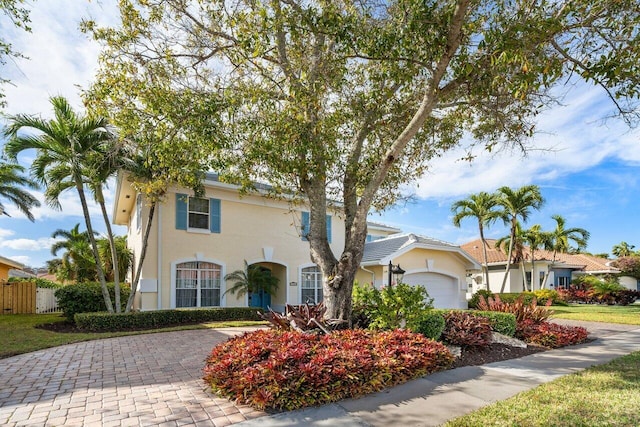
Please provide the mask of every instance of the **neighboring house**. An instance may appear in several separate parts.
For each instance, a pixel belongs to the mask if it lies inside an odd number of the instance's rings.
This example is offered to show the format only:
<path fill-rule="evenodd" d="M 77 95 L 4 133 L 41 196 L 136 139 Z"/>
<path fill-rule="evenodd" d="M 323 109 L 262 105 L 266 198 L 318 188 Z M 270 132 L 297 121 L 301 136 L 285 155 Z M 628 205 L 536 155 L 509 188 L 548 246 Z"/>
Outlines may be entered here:
<path fill-rule="evenodd" d="M 23 270 L 25 267 L 25 265 L 11 259 L 0 256 L 0 281 L 6 282 L 9 277 L 9 270 Z"/>
<path fill-rule="evenodd" d="M 309 243 L 304 236 L 309 224 L 309 211 L 303 206 L 293 206 L 286 200 L 277 200 L 260 191 L 241 196 L 237 186 L 219 182 L 216 174 L 207 174 L 204 184 L 206 193 L 203 198 L 192 198 L 187 190 L 178 188 L 170 189 L 164 202 L 157 207 L 144 265 L 142 269 L 136 308 L 146 310 L 187 307 L 242 306 L 270 307 L 281 312 L 286 304 L 299 304 L 307 301 L 318 302 L 322 300 L 322 276 L 320 270 L 310 259 Z M 407 271 L 404 281 L 423 282 L 427 272 L 430 279 L 438 277 L 457 292 L 464 286 L 464 271 L 473 267 L 474 261 L 455 246 L 431 240 L 430 243 L 414 242 L 407 246 L 399 245 L 379 259 L 367 258 L 366 268 L 379 275 L 374 281 L 384 284 L 383 271 L 385 266 L 374 263 L 392 260 L 396 265 L 399 261 Z M 121 173 L 117 181 L 113 218 L 114 223 L 128 226 L 127 242 L 134 253 L 134 260 L 139 259 L 148 207 Z M 246 294 L 241 297 L 225 292 L 228 286 L 224 278 L 227 273 L 244 269 L 244 260 L 250 265 L 258 265 L 279 279 L 279 289 L 272 298 Z M 344 248 L 344 222 L 338 209 L 327 216 L 327 230 L 330 246 L 338 256 Z M 399 231 L 395 228 L 371 222 L 368 232 L 369 245 L 387 241 L 386 237 Z M 451 296 L 452 307 L 459 307 L 464 302 Z M 365 281 L 371 281 L 372 274 L 362 272 Z"/>
<path fill-rule="evenodd" d="M 468 286 L 466 280 L 467 270 L 480 270 L 480 265 L 468 254 L 459 247 L 449 243 L 426 237 L 410 234 L 391 235 L 391 236 L 366 243 L 362 262 L 356 278 L 361 283 L 373 283 L 376 287 L 389 286 L 389 261 L 394 265 L 399 265 L 405 272 L 402 278 L 402 282 L 412 285 L 423 285 L 434 300 L 434 307 L 439 308 L 467 308 L 466 294 Z M 392 287 L 395 280 L 392 274 Z"/>
<path fill-rule="evenodd" d="M 531 252 L 528 247 L 524 247 L 524 270 L 528 286 L 533 283 L 533 290 L 540 289 L 546 275 L 548 275 L 545 287 L 551 289 L 568 286 L 573 279 L 580 275 L 589 275 L 602 276 L 612 274 L 617 275 L 621 271 L 609 265 L 613 261 L 585 254 L 578 254 L 556 253 L 554 260 L 553 251 L 541 250 L 535 250 L 535 271 L 532 272 Z M 495 239 L 486 239 L 490 290 L 494 292 L 499 292 L 503 281 L 507 260 L 506 252 L 495 247 Z M 504 292 L 523 292 L 524 283 L 521 263 L 511 265 Z M 482 241 L 478 239 L 461 245 L 461 248 L 471 255 L 478 263 L 483 264 Z M 479 289 L 487 289 L 482 272 L 472 272 L 473 292 Z"/>

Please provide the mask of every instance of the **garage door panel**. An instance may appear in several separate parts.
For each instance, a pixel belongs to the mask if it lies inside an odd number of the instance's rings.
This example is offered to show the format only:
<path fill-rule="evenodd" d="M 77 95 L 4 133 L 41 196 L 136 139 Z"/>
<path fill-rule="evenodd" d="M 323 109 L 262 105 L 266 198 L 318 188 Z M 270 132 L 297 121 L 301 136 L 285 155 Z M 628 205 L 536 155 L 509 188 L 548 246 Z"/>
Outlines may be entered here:
<path fill-rule="evenodd" d="M 420 273 L 406 274 L 403 279 L 403 282 L 412 285 L 421 285 L 425 287 L 430 297 L 434 299 L 433 304 L 435 308 L 460 308 L 459 295 L 455 279 L 450 277 L 435 273 L 426 273 Z"/>

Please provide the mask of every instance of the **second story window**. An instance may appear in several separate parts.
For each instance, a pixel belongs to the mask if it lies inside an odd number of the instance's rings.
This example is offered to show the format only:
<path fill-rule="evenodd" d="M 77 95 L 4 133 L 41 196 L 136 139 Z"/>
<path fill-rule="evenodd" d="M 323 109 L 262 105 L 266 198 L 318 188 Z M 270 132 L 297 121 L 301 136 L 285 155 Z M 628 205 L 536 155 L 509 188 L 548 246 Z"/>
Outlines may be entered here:
<path fill-rule="evenodd" d="M 213 198 L 203 198 L 191 197 L 185 194 L 178 194 L 176 196 L 176 229 L 181 230 L 191 230 L 199 232 L 207 230 L 212 233 L 221 233 L 221 200 Z"/>
<path fill-rule="evenodd" d="M 189 197 L 188 210 L 188 228 L 209 229 L 209 200 L 199 198 Z"/>

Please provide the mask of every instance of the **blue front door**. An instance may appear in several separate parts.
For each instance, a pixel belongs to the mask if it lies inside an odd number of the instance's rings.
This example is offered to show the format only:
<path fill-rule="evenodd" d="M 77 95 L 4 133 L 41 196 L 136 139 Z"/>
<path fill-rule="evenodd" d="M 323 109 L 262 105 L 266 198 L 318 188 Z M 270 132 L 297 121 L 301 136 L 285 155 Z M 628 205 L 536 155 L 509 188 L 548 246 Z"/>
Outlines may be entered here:
<path fill-rule="evenodd" d="M 271 297 L 268 293 L 263 290 L 259 292 L 249 294 L 250 302 L 249 306 L 260 308 L 266 311 L 271 305 Z"/>
<path fill-rule="evenodd" d="M 252 307 L 260 308 L 265 311 L 269 309 L 271 305 L 271 295 L 263 290 L 257 292 L 249 292 L 249 306 Z M 261 270 L 269 275 L 271 274 L 271 270 L 265 267 L 260 267 Z"/>

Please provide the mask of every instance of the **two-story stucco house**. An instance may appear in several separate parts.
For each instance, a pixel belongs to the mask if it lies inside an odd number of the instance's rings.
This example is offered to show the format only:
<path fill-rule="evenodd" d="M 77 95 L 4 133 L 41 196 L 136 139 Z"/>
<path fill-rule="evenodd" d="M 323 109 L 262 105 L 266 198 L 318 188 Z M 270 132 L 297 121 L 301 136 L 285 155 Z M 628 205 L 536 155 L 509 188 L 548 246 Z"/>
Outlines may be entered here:
<path fill-rule="evenodd" d="M 157 207 L 144 265 L 142 269 L 136 308 L 144 310 L 191 307 L 240 306 L 268 306 L 282 311 L 285 304 L 299 304 L 307 301 L 318 302 L 322 300 L 322 276 L 318 267 L 311 262 L 308 242 L 303 231 L 308 225 L 309 215 L 303 206 L 292 206 L 288 201 L 271 198 L 260 192 L 240 196 L 237 186 L 219 182 L 216 174 L 208 174 L 204 182 L 205 194 L 203 198 L 193 198 L 186 189 L 174 188 L 169 191 L 164 202 Z M 447 295 L 437 299 L 437 306 L 465 307 L 466 271 L 481 267 L 458 247 L 416 236 L 390 237 L 401 230 L 371 222 L 361 270 L 357 277 L 360 282 L 372 282 L 379 286 L 386 283 L 386 263 L 401 264 L 406 271 L 404 282 L 432 287 L 435 293 Z M 126 225 L 128 229 L 128 244 L 137 260 L 140 254 L 148 207 L 140 194 L 136 193 L 124 175 L 119 175 L 117 182 L 113 219 L 115 224 Z M 273 297 L 246 295 L 240 296 L 225 292 L 228 287 L 225 277 L 228 273 L 243 269 L 245 260 L 250 265 L 258 265 L 278 279 L 278 290 Z M 344 221 L 338 209 L 327 216 L 327 231 L 332 250 L 339 256 L 344 246 Z"/>

